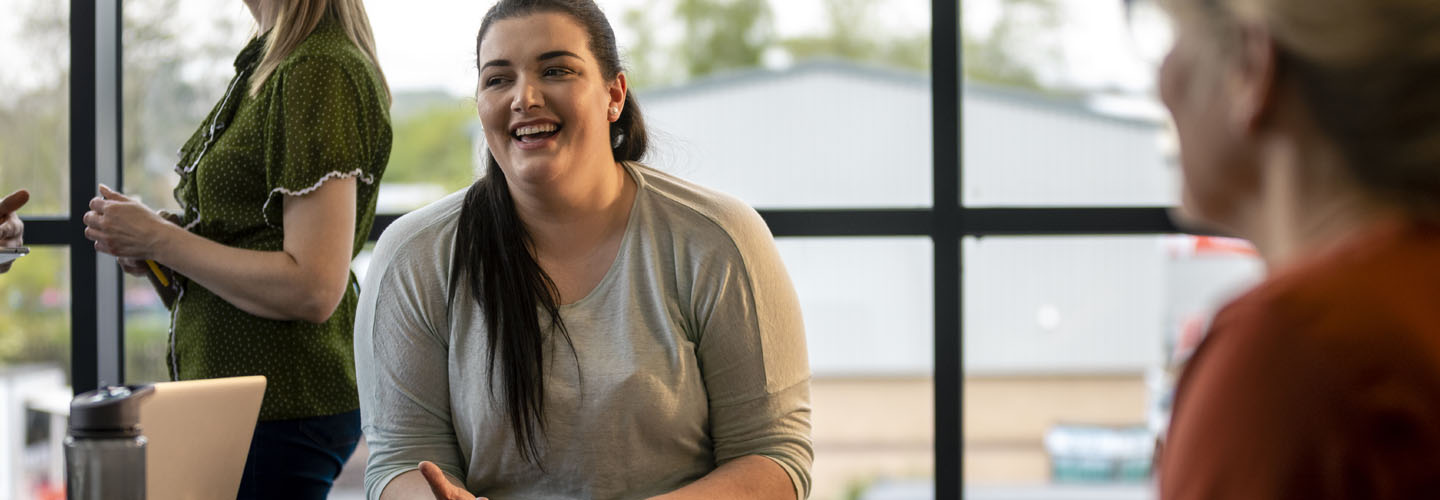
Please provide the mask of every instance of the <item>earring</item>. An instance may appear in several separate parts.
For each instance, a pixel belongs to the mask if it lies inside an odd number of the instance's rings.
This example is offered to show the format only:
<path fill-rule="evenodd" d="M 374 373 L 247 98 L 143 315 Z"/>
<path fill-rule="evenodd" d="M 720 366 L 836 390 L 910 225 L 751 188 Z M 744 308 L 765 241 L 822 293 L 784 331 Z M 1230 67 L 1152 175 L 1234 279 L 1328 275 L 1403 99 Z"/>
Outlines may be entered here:
<path fill-rule="evenodd" d="M 613 106 L 608 109 L 610 110 L 609 111 L 610 115 L 614 116 L 619 114 L 620 112 L 618 108 L 618 107 Z"/>

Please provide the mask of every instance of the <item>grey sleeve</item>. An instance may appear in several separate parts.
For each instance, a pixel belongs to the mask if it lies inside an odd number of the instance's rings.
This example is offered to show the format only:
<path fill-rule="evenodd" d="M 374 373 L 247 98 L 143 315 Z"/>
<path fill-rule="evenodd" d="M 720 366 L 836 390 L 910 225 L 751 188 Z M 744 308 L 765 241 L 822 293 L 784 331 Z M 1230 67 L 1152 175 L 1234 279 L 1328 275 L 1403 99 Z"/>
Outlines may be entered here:
<path fill-rule="evenodd" d="M 810 417 L 809 366 L 799 302 L 767 227 L 755 212 L 746 206 L 729 227 L 731 238 L 703 263 L 696 263 L 694 309 L 697 337 L 697 357 L 708 395 L 712 436 L 717 465 L 746 455 L 765 456 L 780 465 L 792 479 L 797 498 L 807 498 L 811 486 L 810 469 L 813 458 Z"/>
<path fill-rule="evenodd" d="M 366 498 L 376 500 L 389 482 L 402 473 L 417 469 L 419 461 L 430 460 L 448 473 L 464 481 L 463 459 L 452 423 L 448 376 L 448 342 L 444 311 L 445 302 L 444 269 L 433 261 L 439 260 L 425 253 L 426 245 L 411 245 L 409 239 L 397 241 L 388 237 L 401 231 L 387 231 L 378 243 L 360 297 L 355 326 L 356 375 L 360 399 L 363 430 L 370 452 L 365 472 Z"/>

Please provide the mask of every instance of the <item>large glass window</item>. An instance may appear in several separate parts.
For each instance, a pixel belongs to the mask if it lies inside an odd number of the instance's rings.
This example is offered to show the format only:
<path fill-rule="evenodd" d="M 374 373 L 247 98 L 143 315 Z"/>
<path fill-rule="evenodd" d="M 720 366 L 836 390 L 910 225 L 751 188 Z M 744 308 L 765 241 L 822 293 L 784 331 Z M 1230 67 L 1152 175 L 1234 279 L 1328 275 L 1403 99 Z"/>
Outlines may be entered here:
<path fill-rule="evenodd" d="M 1167 378 L 1220 302 L 1260 276 L 1259 264 L 1244 245 L 1229 240 L 1169 235 L 1169 226 L 1104 227 L 1141 236 L 1085 235 L 1086 229 L 1061 229 L 1026 214 L 1105 216 L 1108 207 L 1168 207 L 1177 201 L 1178 169 L 1165 112 L 1153 97 L 1153 61 L 1139 58 L 1119 4 L 1076 0 L 963 0 L 957 17 L 939 0 L 607 0 L 599 2 L 614 23 L 631 83 L 652 129 L 651 165 L 742 198 L 771 220 L 804 308 L 811 356 L 816 454 L 814 498 L 925 498 L 952 495 L 956 454 L 963 438 L 966 498 L 1148 498 L 1146 455 L 1166 406 Z M 474 35 L 488 2 L 426 0 L 418 3 L 367 2 L 382 63 L 394 92 L 395 147 L 381 190 L 378 212 L 397 216 L 471 183 L 483 138 L 474 109 Z M 233 57 L 255 28 L 243 3 L 230 0 L 128 0 L 124 6 L 124 189 L 158 208 L 172 207 L 174 151 L 223 91 Z M 27 187 L 35 195 L 23 216 L 66 216 L 68 201 L 68 30 L 67 2 L 16 0 L 4 5 L 0 25 L 0 190 Z M 43 343 L 32 325 L 17 337 L 9 323 L 33 325 L 69 316 L 43 304 L 70 302 L 65 274 L 31 285 L 20 269 L 70 272 L 63 248 L 46 246 L 0 279 L 0 353 L 69 353 L 68 344 Z M 167 318 L 143 280 L 125 281 L 126 372 L 129 382 L 162 380 Z M 363 443 L 337 484 L 336 498 L 356 497 L 365 453 Z M 960 85 L 951 84 L 949 47 L 931 47 L 931 9 L 947 17 L 932 32 L 963 55 Z M 931 141 L 934 126 L 960 122 L 961 155 Z M 35 423 L 24 441 L 0 441 L 0 449 L 33 448 L 44 426 Z M 964 360 L 935 350 L 963 333 Z M 51 225 L 33 245 L 70 243 Z M 952 401 L 933 393 L 963 389 L 964 415 Z M 958 194 L 932 181 L 951 174 L 962 180 Z M 941 93 L 960 101 L 931 100 L 932 81 Z M 30 422 L 53 405 L 34 402 Z M 0 358 L 11 375 L 22 358 Z"/>
<path fill-rule="evenodd" d="M 762 209 L 914 207 L 930 206 L 929 4 L 913 0 L 769 2 L 763 0 L 601 1 L 616 30 L 631 83 L 652 131 L 650 165 L 737 196 Z M 817 422 L 816 498 L 840 498 L 851 492 L 919 482 L 927 490 L 933 472 L 931 386 L 933 311 L 929 239 L 917 238 L 784 239 L 781 248 L 801 295 L 811 339 L 816 404 L 836 408 L 869 407 L 869 412 L 826 411 Z M 444 16 L 416 16 L 414 5 L 367 3 L 381 63 L 393 91 L 394 148 L 382 184 L 377 212 L 399 215 L 469 185 L 477 174 L 483 136 L 475 112 L 474 38 L 487 3 L 433 0 L 424 9 Z M 156 207 L 172 207 L 173 152 L 218 98 L 232 70 L 229 63 L 254 27 L 242 4 L 225 1 L 136 0 L 126 4 L 125 61 L 126 188 Z M 144 279 L 126 279 L 126 377 L 133 382 L 163 380 L 168 318 Z M 905 405 L 911 422 L 892 427 L 894 406 Z M 354 485 L 343 476 L 335 494 L 348 494 Z M 352 461 L 364 464 L 364 447 Z M 355 265 L 362 273 L 368 252 Z M 836 265 L 851 271 L 837 276 Z"/>

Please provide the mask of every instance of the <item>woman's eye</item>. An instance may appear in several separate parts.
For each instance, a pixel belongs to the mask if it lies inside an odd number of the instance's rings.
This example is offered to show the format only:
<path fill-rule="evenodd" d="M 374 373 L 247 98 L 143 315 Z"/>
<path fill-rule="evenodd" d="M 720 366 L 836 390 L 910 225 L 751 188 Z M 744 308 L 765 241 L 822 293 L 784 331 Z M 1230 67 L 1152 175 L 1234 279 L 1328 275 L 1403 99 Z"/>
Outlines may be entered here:
<path fill-rule="evenodd" d="M 568 69 L 555 67 L 547 69 L 544 74 L 547 76 L 561 76 L 566 75 L 571 73 Z"/>
<path fill-rule="evenodd" d="M 488 87 L 504 83 L 505 79 L 502 77 L 492 77 L 484 81 L 486 87 Z"/>

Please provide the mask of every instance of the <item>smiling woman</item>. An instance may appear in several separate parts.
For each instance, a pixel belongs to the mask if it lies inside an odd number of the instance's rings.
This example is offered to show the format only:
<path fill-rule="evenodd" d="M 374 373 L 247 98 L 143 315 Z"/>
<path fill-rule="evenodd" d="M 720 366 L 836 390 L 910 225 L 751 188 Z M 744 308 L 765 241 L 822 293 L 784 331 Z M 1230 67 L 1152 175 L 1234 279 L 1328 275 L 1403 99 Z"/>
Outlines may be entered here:
<path fill-rule="evenodd" d="M 574 1 L 502 1 L 487 13 L 477 38 L 478 108 L 488 146 L 485 176 L 468 189 L 401 218 L 383 233 L 367 276 L 356 332 L 357 368 L 370 457 L 365 480 L 369 498 L 409 498 L 429 492 L 440 498 L 506 497 L 665 498 L 804 498 L 810 486 L 809 371 L 798 302 L 769 231 L 754 210 L 734 199 L 639 164 L 646 149 L 645 126 L 620 66 L 612 29 L 593 1 Z"/>

